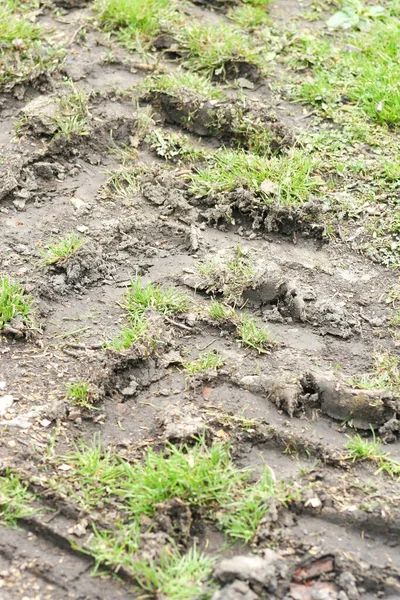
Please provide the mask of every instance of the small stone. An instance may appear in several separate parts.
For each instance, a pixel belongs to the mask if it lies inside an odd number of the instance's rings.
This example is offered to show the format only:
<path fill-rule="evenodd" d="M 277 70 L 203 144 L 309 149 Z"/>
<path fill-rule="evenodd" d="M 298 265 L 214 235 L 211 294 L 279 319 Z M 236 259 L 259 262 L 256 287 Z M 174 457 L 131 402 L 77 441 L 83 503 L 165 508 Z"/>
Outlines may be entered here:
<path fill-rule="evenodd" d="M 83 225 L 78 225 L 76 228 L 78 232 L 83 233 L 87 232 L 89 228 L 87 226 Z"/>
<path fill-rule="evenodd" d="M 80 209 L 85 207 L 88 205 L 82 199 L 73 197 L 75 198 L 71 198 L 70 201 L 76 209 Z"/>
<path fill-rule="evenodd" d="M 57 99 L 49 96 L 39 96 L 26 105 L 21 111 L 21 112 L 27 119 L 29 125 L 35 133 L 52 135 L 57 131 L 56 120 L 58 105 Z"/>
<path fill-rule="evenodd" d="M 121 391 L 122 395 L 127 396 L 133 396 L 136 394 L 138 386 L 138 383 L 134 380 L 132 380 L 128 386 L 122 390 Z"/>
<path fill-rule="evenodd" d="M 220 590 L 214 593 L 211 600 L 256 600 L 260 597 L 251 590 L 247 584 L 242 581 L 238 580 L 230 584 L 225 586 Z"/>
<path fill-rule="evenodd" d="M 25 209 L 26 204 L 26 200 L 24 199 L 14 199 L 13 202 L 14 207 L 21 211 Z"/>
<path fill-rule="evenodd" d="M 322 506 L 322 502 L 321 501 L 318 497 L 308 499 L 305 503 L 305 507 L 307 507 L 318 508 Z"/>
<path fill-rule="evenodd" d="M 13 405 L 14 401 L 13 396 L 11 395 L 5 395 L 1 397 L 0 398 L 0 416 L 4 416 L 7 412 L 9 408 Z"/>
<path fill-rule="evenodd" d="M 268 587 L 269 591 L 276 589 L 276 578 L 275 563 L 280 558 L 275 552 L 266 558 L 254 555 L 241 555 L 226 559 L 222 559 L 217 565 L 214 570 L 214 576 L 222 582 L 231 582 L 237 579 L 248 582 L 252 584 L 260 584 L 264 587 Z"/>

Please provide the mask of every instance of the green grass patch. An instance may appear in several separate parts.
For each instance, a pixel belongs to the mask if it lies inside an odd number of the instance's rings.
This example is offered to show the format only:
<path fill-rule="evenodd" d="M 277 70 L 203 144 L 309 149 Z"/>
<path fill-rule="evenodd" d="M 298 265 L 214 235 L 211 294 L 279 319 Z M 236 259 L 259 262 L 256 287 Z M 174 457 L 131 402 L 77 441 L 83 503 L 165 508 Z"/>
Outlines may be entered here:
<path fill-rule="evenodd" d="M 29 13 L 23 10 L 24 5 L 10 0 L 3 0 L 0 9 L 0 85 L 7 85 L 11 86 L 37 76 L 56 65 L 61 57 L 60 51 L 45 45 L 41 42 L 43 38 L 43 30 L 29 19 Z"/>
<path fill-rule="evenodd" d="M 197 197 L 215 196 L 225 192 L 229 192 L 240 186 L 244 186 L 253 190 L 257 195 L 261 196 L 266 204 L 275 202 L 287 207 L 300 205 L 307 201 L 312 193 L 317 191 L 321 183 L 312 173 L 313 167 L 313 160 L 300 150 L 296 149 L 281 157 L 268 158 L 250 154 L 240 150 L 221 150 L 216 152 L 209 166 L 197 170 L 194 174 L 190 175 L 190 190 Z M 265 194 L 260 186 L 266 180 L 270 181 L 273 187 L 273 193 Z"/>
<path fill-rule="evenodd" d="M 143 48 L 142 44 L 150 41 L 165 29 L 169 29 L 179 21 L 179 15 L 176 9 L 177 3 L 173 0 L 96 0 L 95 7 L 102 27 L 107 31 L 116 33 L 119 41 L 129 49 L 134 50 L 139 50 Z"/>
<path fill-rule="evenodd" d="M 2 6 L 0 6 L 0 38 L 1 42 L 8 45 L 12 45 L 15 40 L 20 40 L 21 44 L 28 45 L 33 41 L 41 38 L 41 31 L 39 27 L 31 22 L 17 11 L 14 3 L 8 0 L 3 0 Z"/>
<path fill-rule="evenodd" d="M 65 261 L 77 252 L 84 243 L 84 241 L 78 234 L 71 232 L 64 237 L 58 239 L 53 242 L 49 242 L 46 246 L 46 250 L 40 250 L 40 252 L 44 265 L 48 266 L 57 264 Z"/>
<path fill-rule="evenodd" d="M 202 354 L 196 359 L 191 360 L 183 363 L 183 368 L 185 372 L 188 376 L 192 376 L 198 373 L 209 371 L 216 371 L 225 364 L 225 357 L 221 355 L 218 351 L 211 351 Z"/>
<path fill-rule="evenodd" d="M 222 323 L 223 322 L 234 320 L 236 319 L 236 314 L 233 308 L 225 305 L 218 301 L 213 299 L 209 308 L 208 313 L 209 317 L 215 321 Z"/>
<path fill-rule="evenodd" d="M 126 312 L 127 324 L 122 326 L 118 334 L 110 340 L 105 343 L 105 347 L 112 349 L 118 352 L 122 352 L 137 344 L 144 344 L 150 353 L 155 351 L 158 344 L 161 340 L 160 336 L 162 332 L 150 327 L 146 311 L 153 310 L 164 315 L 170 315 L 185 311 L 189 306 L 189 299 L 172 286 L 166 289 L 151 283 L 142 283 L 142 277 L 138 276 L 130 282 L 130 286 L 125 295 L 122 305 Z"/>
<path fill-rule="evenodd" d="M 274 342 L 271 334 L 266 327 L 259 323 L 257 319 L 248 315 L 243 315 L 237 327 L 237 332 L 239 336 L 239 340 L 243 345 L 254 349 L 259 353 L 265 353 L 272 346 Z"/>
<path fill-rule="evenodd" d="M 143 314 L 132 316 L 129 315 L 129 322 L 121 327 L 117 335 L 105 342 L 105 347 L 113 350 L 117 352 L 122 352 L 138 344 L 144 344 L 149 347 L 149 352 L 154 352 L 160 339 L 160 337 L 150 330 L 148 322 Z"/>
<path fill-rule="evenodd" d="M 167 444 L 163 452 L 147 450 L 143 459 L 129 462 L 112 450 L 104 451 L 98 438 L 92 446 L 80 443 L 73 453 L 58 458 L 55 466 L 68 464 L 69 470 L 55 469 L 55 474 L 45 480 L 53 490 L 72 499 L 86 512 L 100 511 L 103 519 L 111 510 L 113 527 L 101 528 L 93 523 L 93 532 L 85 544 L 85 548 L 76 547 L 94 557 L 96 563 L 95 572 L 105 566 L 117 573 L 123 567 L 148 594 L 178 600 L 188 600 L 194 597 L 208 597 L 212 592 L 211 572 L 212 560 L 193 547 L 184 555 L 177 550 L 175 538 L 169 538 L 160 556 L 151 560 L 142 558 L 141 533 L 152 528 L 152 520 L 160 510 L 160 504 L 170 501 L 180 502 L 184 511 L 185 505 L 204 521 L 211 522 L 231 539 L 248 543 L 254 535 L 263 516 L 269 511 L 269 499 L 285 505 L 298 496 L 297 490 L 285 484 L 277 482 L 271 469 L 266 465 L 257 479 L 253 470 L 239 468 L 233 463 L 228 445 L 216 442 L 209 448 L 201 438 L 192 447 Z"/>
<path fill-rule="evenodd" d="M 31 493 L 25 484 L 21 482 L 18 476 L 7 468 L 0 476 L 0 521 L 11 527 L 16 527 L 19 519 L 26 518 L 34 514 L 35 511 L 31 505 L 35 498 L 34 494 Z"/>
<path fill-rule="evenodd" d="M 250 4 L 243 5 L 232 8 L 228 13 L 228 18 L 234 22 L 238 26 L 242 28 L 251 31 L 271 24 L 271 19 L 262 6 L 254 6 Z"/>
<path fill-rule="evenodd" d="M 350 384 L 358 388 L 367 389 L 384 389 L 399 393 L 400 391 L 400 370 L 399 359 L 395 356 L 385 352 L 376 355 L 373 363 L 371 372 L 362 375 L 350 381 Z"/>
<path fill-rule="evenodd" d="M 226 256 L 218 256 L 202 264 L 198 268 L 198 272 L 208 293 L 214 294 L 219 293 L 223 295 L 226 302 L 235 304 L 240 302 L 243 292 L 250 287 L 255 281 L 257 277 L 257 271 L 249 255 L 238 244 L 233 252 Z"/>
<path fill-rule="evenodd" d="M 139 559 L 136 554 L 139 547 L 140 533 L 136 525 L 120 524 L 118 535 L 111 531 L 95 529 L 95 534 L 89 542 L 89 548 L 87 553 L 92 555 L 96 561 L 94 573 L 104 565 L 117 572 L 122 566 L 129 571 L 131 575 L 135 577 L 139 587 L 153 597 L 163 597 L 172 600 L 190 600 L 196 597 L 210 597 L 204 595 L 204 591 L 213 588 L 210 580 L 211 572 L 214 560 L 200 552 L 194 546 L 185 554 L 181 554 L 172 544 L 162 550 L 159 560 Z"/>
<path fill-rule="evenodd" d="M 66 398 L 70 400 L 73 405 L 82 408 L 93 408 L 92 403 L 92 393 L 90 385 L 90 382 L 81 380 L 72 383 L 66 384 L 66 392 L 65 394 Z"/>
<path fill-rule="evenodd" d="M 394 478 L 400 478 L 400 462 L 392 458 L 389 453 L 382 450 L 381 441 L 373 436 L 373 441 L 362 438 L 359 434 L 349 439 L 345 446 L 347 454 L 346 458 L 350 459 L 354 462 L 367 461 L 371 462 L 377 466 L 377 473 L 383 472 Z"/>
<path fill-rule="evenodd" d="M 172 314 L 182 312 L 188 309 L 189 305 L 189 299 L 172 286 L 164 290 L 161 286 L 150 283 L 144 284 L 140 276 L 131 281 L 130 286 L 125 296 L 124 307 L 132 318 L 143 314 L 146 310 L 151 308 L 162 314 Z"/>
<path fill-rule="evenodd" d="M 165 160 L 176 161 L 194 162 L 202 159 L 209 154 L 205 151 L 193 145 L 187 136 L 179 133 L 166 133 L 161 129 L 156 128 L 149 133 L 145 139 L 146 142 L 154 152 Z"/>
<path fill-rule="evenodd" d="M 352 108 L 360 109 L 364 115 L 377 122 L 398 125 L 400 121 L 400 47 L 398 41 L 400 37 L 400 23 L 398 19 L 392 19 L 376 22 L 371 30 L 349 34 L 340 42 L 333 43 L 310 37 L 306 37 L 299 41 L 297 47 L 298 55 L 303 63 L 311 67 L 311 77 L 302 77 L 301 83 L 294 88 L 294 94 L 297 99 L 315 106 L 325 108 L 331 106 L 347 110 Z"/>
<path fill-rule="evenodd" d="M 209 78 L 197 73 L 192 73 L 189 71 L 177 70 L 170 73 L 165 73 L 156 77 L 152 76 L 147 77 L 139 89 L 144 93 L 165 93 L 174 95 L 178 92 L 187 91 L 193 92 L 210 99 L 217 99 L 221 98 L 222 94 L 221 90 L 213 84 Z"/>
<path fill-rule="evenodd" d="M 252 39 L 244 33 L 229 25 L 222 24 L 217 26 L 188 26 L 179 36 L 179 40 L 186 53 L 183 63 L 189 70 L 201 72 L 208 76 L 216 76 L 224 78 L 226 74 L 226 64 L 237 62 L 247 62 L 261 69 L 263 67 L 262 54 L 254 45 Z"/>
<path fill-rule="evenodd" d="M 74 134 L 79 135 L 88 135 L 88 121 L 90 117 L 89 107 L 88 103 L 89 99 L 89 95 L 83 90 L 79 88 L 72 81 L 68 81 L 63 84 L 71 90 L 66 94 L 60 97 L 60 109 L 55 121 L 58 131 L 58 135 L 64 135 L 68 137 Z"/>
<path fill-rule="evenodd" d="M 16 281 L 14 281 L 7 277 L 0 277 L 0 331 L 3 329 L 4 325 L 8 323 L 13 319 L 19 316 L 26 325 L 32 324 L 32 303 L 33 301 L 30 295 L 27 295 L 21 285 Z"/>
<path fill-rule="evenodd" d="M 177 498 L 200 511 L 204 517 L 213 521 L 221 529 L 234 538 L 248 542 L 256 531 L 259 521 L 268 510 L 268 498 L 273 496 L 280 502 L 287 502 L 291 496 L 287 490 L 277 483 L 270 468 L 266 466 L 260 478 L 253 482 L 253 471 L 237 468 L 231 459 L 229 446 L 217 442 L 209 448 L 200 440 L 194 447 L 167 445 L 165 453 L 157 453 L 149 449 L 143 462 L 129 463 L 111 452 L 104 452 L 99 442 L 91 447 L 81 444 L 74 453 L 59 458 L 71 467 L 65 481 L 53 480 L 53 485 L 69 494 L 87 510 L 94 510 L 100 503 L 106 507 L 110 505 L 116 509 L 123 520 L 128 517 L 131 523 L 140 523 L 143 516 L 153 517 L 157 504 Z M 79 482 L 79 487 L 75 488 L 74 481 Z"/>

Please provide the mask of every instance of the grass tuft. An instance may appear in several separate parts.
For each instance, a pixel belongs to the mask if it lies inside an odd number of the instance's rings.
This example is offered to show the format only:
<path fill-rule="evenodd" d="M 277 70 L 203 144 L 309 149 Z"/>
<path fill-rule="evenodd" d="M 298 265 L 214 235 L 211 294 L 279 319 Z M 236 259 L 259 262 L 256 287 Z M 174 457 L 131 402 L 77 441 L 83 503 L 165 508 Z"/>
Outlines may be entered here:
<path fill-rule="evenodd" d="M 65 261 L 78 251 L 78 249 L 84 244 L 84 240 L 77 234 L 72 232 L 52 243 L 48 243 L 45 250 L 40 250 L 40 253 L 43 259 L 44 265 L 48 266 L 60 263 Z"/>
<path fill-rule="evenodd" d="M 271 334 L 265 326 L 260 325 L 258 321 L 253 317 L 247 315 L 243 315 L 240 322 L 237 327 L 237 332 L 239 336 L 239 341 L 244 345 L 252 348 L 260 353 L 264 353 L 273 344 L 273 340 Z"/>
<path fill-rule="evenodd" d="M 236 314 L 233 308 L 225 305 L 221 303 L 214 299 L 213 299 L 210 306 L 208 313 L 210 318 L 218 322 L 222 322 L 236 319 Z"/>
<path fill-rule="evenodd" d="M 372 441 L 362 438 L 358 434 L 348 439 L 349 440 L 345 446 L 347 453 L 346 458 L 350 459 L 354 462 L 359 461 L 370 461 L 377 465 L 377 473 L 381 472 L 385 473 L 394 478 L 400 478 L 400 463 L 391 457 L 389 453 L 383 452 L 380 440 L 375 438 L 375 434 L 373 434 L 373 439 Z"/>
<path fill-rule="evenodd" d="M 129 323 L 123 326 L 120 330 L 118 334 L 105 343 L 105 347 L 113 350 L 117 352 L 122 352 L 138 344 L 148 344 L 150 352 L 155 350 L 159 341 L 159 337 L 150 332 L 147 320 L 144 315 L 136 315 L 129 318 Z"/>
<path fill-rule="evenodd" d="M 73 405 L 83 408 L 92 408 L 92 395 L 90 387 L 90 382 L 80 380 L 66 385 L 66 398 L 70 400 Z"/>
<path fill-rule="evenodd" d="M 350 34 L 344 39 L 342 45 L 332 45 L 327 42 L 308 37 L 299 42 L 302 46 L 302 54 L 310 57 L 312 67 L 312 77 L 303 78 L 301 84 L 295 88 L 295 94 L 298 99 L 316 106 L 335 105 L 339 108 L 345 102 L 351 108 L 353 104 L 374 121 L 398 125 L 400 121 L 400 47 L 398 43 L 400 35 L 400 23 L 398 18 L 374 23 L 372 30 Z"/>
<path fill-rule="evenodd" d="M 187 53 L 183 63 L 188 69 L 201 72 L 209 76 L 226 77 L 226 64 L 237 62 L 247 62 L 259 68 L 262 68 L 262 55 L 254 46 L 250 37 L 229 25 L 222 24 L 217 26 L 196 26 L 188 27 L 179 35 L 179 40 L 183 48 Z"/>
<path fill-rule="evenodd" d="M 30 504 L 35 500 L 35 496 L 29 491 L 25 484 L 21 482 L 17 475 L 6 468 L 4 473 L 0 476 L 0 520 L 10 527 L 16 527 L 19 519 L 25 518 L 30 516 L 35 512 Z"/>
<path fill-rule="evenodd" d="M 13 86 L 18 83 L 34 78 L 56 65 L 61 56 L 60 49 L 53 48 L 42 43 L 43 33 L 40 27 L 31 22 L 28 14 L 26 14 L 24 3 L 14 2 L 10 0 L 2 0 L 0 7 L 0 85 Z"/>
<path fill-rule="evenodd" d="M 197 197 L 215 196 L 222 193 L 231 191 L 240 185 L 251 189 L 264 200 L 265 204 L 276 202 L 287 207 L 300 205 L 307 201 L 312 193 L 316 191 L 320 185 L 320 181 L 312 175 L 313 164 L 312 159 L 300 150 L 296 149 L 279 158 L 274 157 L 270 159 L 247 153 L 241 150 L 220 150 L 215 153 L 210 165 L 204 168 L 199 168 L 196 173 L 190 175 L 190 190 Z M 264 180 L 270 181 L 275 187 L 275 193 L 265 194 L 260 187 Z"/>
<path fill-rule="evenodd" d="M 24 290 L 18 282 L 12 280 L 7 277 L 0 277 L 0 330 L 14 318 L 21 317 L 24 323 L 28 324 L 32 322 L 32 300 L 31 296 L 27 295 Z"/>
<path fill-rule="evenodd" d="M 221 367 L 225 364 L 225 357 L 221 355 L 218 351 L 212 351 L 212 350 L 207 353 L 202 354 L 196 359 L 189 361 L 184 362 L 183 365 L 184 371 L 190 376 L 194 375 L 201 372 L 212 371 L 216 370 Z"/>
<path fill-rule="evenodd" d="M 244 291 L 254 283 L 258 274 L 256 269 L 252 261 L 247 252 L 237 245 L 232 255 L 228 256 L 225 260 L 221 257 L 215 258 L 200 265 L 198 269 L 199 274 L 203 281 L 208 293 L 222 293 L 227 303 L 236 303 L 240 301 Z"/>
<path fill-rule="evenodd" d="M 171 73 L 165 73 L 156 77 L 152 76 L 147 77 L 140 88 L 143 93 L 161 93 L 174 94 L 180 91 L 190 91 L 199 94 L 204 97 L 211 99 L 219 99 L 222 95 L 221 91 L 213 85 L 210 79 L 199 74 L 181 70 L 177 70 Z"/>
<path fill-rule="evenodd" d="M 371 372 L 362 375 L 350 381 L 351 385 L 359 388 L 368 389 L 384 389 L 396 392 L 400 392 L 400 372 L 399 361 L 397 357 L 385 352 L 376 355 L 373 363 Z"/>
<path fill-rule="evenodd" d="M 99 16 L 100 23 L 106 31 L 115 32 L 120 42 L 131 50 L 143 50 L 143 40 L 145 44 L 164 30 L 170 28 L 178 22 L 179 16 L 176 10 L 177 3 L 173 0 L 96 0 L 95 7 Z"/>
<path fill-rule="evenodd" d="M 144 313 L 147 309 L 151 308 L 162 314 L 171 314 L 186 311 L 189 305 L 189 299 L 173 287 L 166 289 L 151 283 L 143 284 L 141 276 L 137 276 L 131 283 L 125 298 L 124 306 L 131 317 L 135 317 Z"/>

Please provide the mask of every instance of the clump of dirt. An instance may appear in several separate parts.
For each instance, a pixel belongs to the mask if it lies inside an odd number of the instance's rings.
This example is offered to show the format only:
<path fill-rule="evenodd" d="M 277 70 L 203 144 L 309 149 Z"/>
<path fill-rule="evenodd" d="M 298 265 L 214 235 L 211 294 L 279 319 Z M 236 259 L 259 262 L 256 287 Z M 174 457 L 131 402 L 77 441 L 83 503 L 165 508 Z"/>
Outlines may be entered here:
<path fill-rule="evenodd" d="M 266 152 L 273 154 L 283 149 L 293 146 L 295 142 L 294 135 L 290 128 L 280 120 L 274 111 L 258 101 L 249 99 L 228 99 L 223 101 L 209 100 L 196 93 L 182 89 L 172 93 L 157 91 L 144 94 L 143 98 L 162 111 L 162 116 L 166 123 L 178 125 L 191 132 L 201 136 L 212 136 L 250 150 Z M 239 70 L 234 76 L 239 77 Z M 236 63 L 235 70 L 239 69 Z"/>
<path fill-rule="evenodd" d="M 324 414 L 343 423 L 350 422 L 357 429 L 365 430 L 376 429 L 380 433 L 385 433 L 386 429 L 394 431 L 394 427 L 400 408 L 400 402 L 391 391 L 383 389 L 361 389 L 350 385 L 336 376 L 311 372 L 305 374 L 301 377 L 286 376 L 281 378 L 265 375 L 246 375 L 238 381 L 240 385 L 253 392 L 260 393 L 291 417 L 305 415 L 311 416 L 313 410 L 318 409 Z"/>

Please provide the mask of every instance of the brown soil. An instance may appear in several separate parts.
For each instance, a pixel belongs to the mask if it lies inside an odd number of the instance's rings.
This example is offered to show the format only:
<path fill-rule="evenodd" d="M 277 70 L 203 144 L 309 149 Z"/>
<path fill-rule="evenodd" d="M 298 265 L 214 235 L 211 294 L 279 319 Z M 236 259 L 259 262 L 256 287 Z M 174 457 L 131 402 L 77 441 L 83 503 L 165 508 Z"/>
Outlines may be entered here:
<path fill-rule="evenodd" d="M 399 484 L 366 464 L 353 464 L 343 459 L 346 435 L 354 433 L 346 417 L 354 414 L 354 397 L 335 396 L 336 377 L 346 389 L 346 381 L 369 369 L 375 351 L 397 351 L 388 329 L 389 312 L 385 293 L 397 282 L 394 273 L 354 253 L 337 241 L 321 241 L 321 229 L 314 222 L 314 214 L 260 214 L 245 189 L 225 201 L 235 223 L 189 195 L 179 166 L 164 163 L 141 141 L 137 155 L 146 167 L 142 192 L 123 199 L 112 198 L 104 186 L 110 170 L 119 166 L 119 159 L 110 149 L 112 143 L 122 147 L 137 136 L 137 114 L 130 90 L 147 76 L 140 59 L 115 45 L 113 65 L 104 61 L 109 41 L 89 25 L 90 9 L 79 3 L 60 18 L 47 9 L 39 18 L 72 42 L 62 70 L 41 89 L 30 85 L 0 96 L 0 144 L 2 179 L 0 187 L 0 271 L 18 279 L 39 303 L 37 315 L 42 331 L 29 340 L 8 335 L 0 340 L 0 379 L 15 402 L 0 424 L 0 466 L 18 467 L 27 477 L 36 473 L 50 435 L 58 428 L 56 452 L 66 452 L 78 438 L 90 442 L 99 433 L 105 447 L 112 445 L 121 455 L 140 456 L 148 446 L 161 447 L 166 438 L 185 439 L 185 432 L 174 426 L 173 414 L 186 414 L 189 424 L 200 417 L 211 438 L 230 440 L 238 465 L 260 468 L 265 461 L 280 478 L 297 480 L 303 488 L 302 499 L 279 513 L 260 529 L 252 549 L 261 550 L 273 545 L 289 567 L 276 595 L 259 597 L 309 598 L 294 575 L 297 569 L 329 555 L 335 560 L 328 578 L 317 574 L 312 581 L 328 581 L 347 594 L 317 598 L 400 598 L 399 511 Z M 207 255 L 239 246 L 254 253 L 286 282 L 290 293 L 269 297 L 268 285 L 250 291 L 246 308 L 267 323 L 278 343 L 270 352 L 260 355 L 239 345 L 229 325 L 222 331 L 206 319 L 182 317 L 165 322 L 170 351 L 193 357 L 203 348 L 217 349 L 229 359 L 220 375 L 187 388 L 184 375 L 160 353 L 150 359 L 110 357 L 101 347 L 102 341 L 115 334 L 124 317 L 119 303 L 129 280 L 137 273 L 156 283 L 177 286 L 201 306 L 209 302 L 205 293 L 189 286 L 186 278 Z M 77 540 L 72 528 L 84 518 L 69 502 L 50 497 L 46 502 L 57 511 L 20 522 L 21 530 L 0 529 L 0 599 L 137 598 L 129 579 L 119 581 L 106 574 L 100 579 L 91 577 L 91 559 L 74 550 L 70 543 Z M 92 128 L 88 136 L 63 140 L 29 130 L 17 139 L 14 126 L 24 105 L 40 95 L 57 93 L 63 74 L 91 93 Z M 357 400 L 356 426 L 361 433 L 371 427 L 390 444 L 391 455 L 400 460 L 400 446 L 397 439 L 397 399 L 389 397 L 380 411 L 371 411 L 371 400 Z M 66 267 L 42 269 L 38 250 L 52 236 L 83 228 L 88 242 Z M 264 101 L 272 111 L 279 107 L 280 140 L 297 125 L 298 109 L 272 97 L 266 81 L 245 92 L 252 110 Z M 66 382 L 91 377 L 101 395 L 95 412 L 75 410 L 64 398 Z M 161 124 L 169 131 L 179 132 L 193 97 L 183 112 L 163 96 L 143 100 L 161 111 Z M 213 554 L 224 542 L 222 535 L 208 526 L 195 533 L 200 544 Z M 221 137 L 200 119 L 190 130 L 216 148 Z M 197 2 L 196 14 L 208 19 L 223 19 L 220 3 Z M 273 18 L 285 18 L 287 3 L 276 0 Z M 346 572 L 354 574 L 357 595 L 342 583 Z M 138 383 L 136 395 L 122 394 L 134 377 Z M 248 553 L 249 549 L 232 546 L 224 556 Z M 328 378 L 328 384 L 310 384 L 310 375 Z M 85 39 L 72 35 L 85 23 Z M 245 429 L 237 416 L 256 421 Z M 162 60 L 163 69 L 175 68 L 174 61 Z M 237 142 L 225 128 L 224 142 Z M 294 12 L 302 10 L 302 3 L 290 2 Z M 267 122 L 261 110 L 260 123 Z"/>

